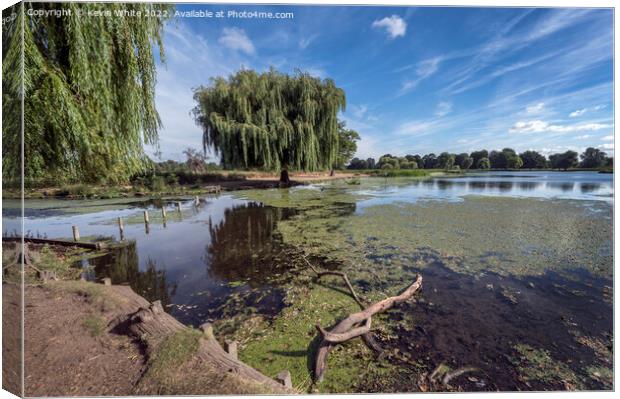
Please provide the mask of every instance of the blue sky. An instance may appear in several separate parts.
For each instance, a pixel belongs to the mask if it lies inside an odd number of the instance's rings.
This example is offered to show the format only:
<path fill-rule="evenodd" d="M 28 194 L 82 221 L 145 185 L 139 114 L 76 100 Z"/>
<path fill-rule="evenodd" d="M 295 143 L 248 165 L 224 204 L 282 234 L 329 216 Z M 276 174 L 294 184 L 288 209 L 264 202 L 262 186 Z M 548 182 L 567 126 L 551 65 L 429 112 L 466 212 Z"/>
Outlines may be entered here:
<path fill-rule="evenodd" d="M 363 138 L 358 144 L 358 157 L 377 157 L 385 153 L 400 155 L 448 151 L 457 153 L 511 147 L 519 151 L 534 149 L 547 154 L 572 149 L 580 152 L 588 146 L 598 147 L 613 155 L 613 15 L 610 9 L 458 8 L 305 6 L 177 5 L 177 11 L 219 10 L 293 12 L 294 19 L 175 18 L 165 28 L 166 65 L 159 65 L 156 102 L 164 126 L 160 133 L 162 159 L 183 159 L 182 150 L 188 147 L 201 148 L 201 131 L 191 116 L 193 88 L 208 84 L 211 77 L 229 75 L 243 67 L 264 71 L 272 66 L 283 72 L 292 72 L 298 68 L 323 78 L 330 77 L 346 92 L 347 108 L 340 117 Z"/>

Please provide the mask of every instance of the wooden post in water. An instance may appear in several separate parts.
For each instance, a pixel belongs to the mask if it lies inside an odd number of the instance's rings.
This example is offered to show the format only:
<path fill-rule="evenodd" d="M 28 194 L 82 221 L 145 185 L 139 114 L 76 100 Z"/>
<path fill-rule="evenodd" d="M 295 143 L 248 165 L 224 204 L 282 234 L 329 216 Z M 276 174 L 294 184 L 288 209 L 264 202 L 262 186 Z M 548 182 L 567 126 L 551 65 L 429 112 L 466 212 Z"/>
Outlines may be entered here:
<path fill-rule="evenodd" d="M 124 228 L 123 221 L 121 217 L 118 217 L 118 224 L 119 230 L 120 240 L 124 240 Z"/>
<path fill-rule="evenodd" d="M 73 225 L 72 227 L 73 237 L 75 242 L 80 241 L 80 236 L 78 227 L 75 225 Z"/>
<path fill-rule="evenodd" d="M 163 219 L 165 220 L 167 216 L 165 206 L 164 208 L 163 205 L 161 210 Z"/>
<path fill-rule="evenodd" d="M 198 207 L 200 203 L 199 197 L 197 196 L 195 196 L 194 203 L 195 201 L 195 206 Z"/>
<path fill-rule="evenodd" d="M 144 220 L 145 224 L 149 224 L 149 219 L 148 210 L 144 210 Z"/>
<path fill-rule="evenodd" d="M 176 208 L 179 213 L 181 212 L 181 203 L 179 202 L 176 203 Z"/>

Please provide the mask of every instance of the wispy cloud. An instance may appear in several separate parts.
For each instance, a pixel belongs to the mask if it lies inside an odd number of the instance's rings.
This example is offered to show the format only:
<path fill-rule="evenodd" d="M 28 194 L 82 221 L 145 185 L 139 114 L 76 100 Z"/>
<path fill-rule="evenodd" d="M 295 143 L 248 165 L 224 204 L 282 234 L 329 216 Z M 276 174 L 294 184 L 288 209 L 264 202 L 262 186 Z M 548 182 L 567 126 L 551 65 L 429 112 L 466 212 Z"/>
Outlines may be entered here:
<path fill-rule="evenodd" d="M 416 66 L 415 76 L 412 78 L 406 79 L 403 83 L 400 90 L 399 95 L 403 95 L 411 91 L 417 87 L 419 83 L 433 75 L 438 70 L 441 61 L 441 57 L 437 57 L 420 61 Z"/>
<path fill-rule="evenodd" d="M 218 42 L 223 45 L 233 50 L 238 50 L 243 52 L 249 55 L 253 55 L 255 53 L 255 49 L 254 45 L 243 29 L 233 27 L 231 28 L 224 28 Z"/>
<path fill-rule="evenodd" d="M 439 102 L 436 108 L 435 115 L 438 117 L 442 117 L 448 114 L 452 111 L 452 102 L 443 101 Z"/>
<path fill-rule="evenodd" d="M 588 112 L 593 111 L 598 111 L 605 108 L 607 106 L 603 105 L 599 105 L 589 108 L 582 108 L 574 111 L 569 114 L 570 119 L 571 118 L 575 118 L 583 115 Z"/>
<path fill-rule="evenodd" d="M 576 110 L 570 113 L 569 116 L 571 118 L 575 118 L 580 116 L 586 113 L 587 109 L 585 108 L 577 110 Z"/>
<path fill-rule="evenodd" d="M 314 42 L 318 36 L 317 34 L 313 34 L 315 35 L 306 36 L 299 39 L 298 46 L 300 49 L 304 50 Z"/>
<path fill-rule="evenodd" d="M 365 105 L 360 105 L 358 106 L 354 105 L 350 105 L 348 108 L 350 109 L 352 113 L 356 118 L 360 119 L 365 117 L 368 111 L 368 107 Z"/>
<path fill-rule="evenodd" d="M 574 125 L 556 125 L 540 120 L 526 121 L 528 122 L 520 121 L 516 123 L 508 130 L 512 133 L 531 133 L 554 132 L 558 132 L 562 133 L 566 132 L 583 131 L 595 131 L 612 127 L 608 124 L 593 123 Z"/>
<path fill-rule="evenodd" d="M 406 33 L 407 24 L 401 17 L 396 15 L 392 15 L 392 16 L 384 18 L 380 20 L 375 20 L 372 24 L 373 28 L 385 29 L 391 39 L 394 39 L 401 36 L 404 37 Z"/>
<path fill-rule="evenodd" d="M 539 103 L 529 106 L 526 109 L 526 113 L 529 114 L 535 114 L 539 113 L 545 108 L 545 104 L 543 102 L 539 102 Z"/>

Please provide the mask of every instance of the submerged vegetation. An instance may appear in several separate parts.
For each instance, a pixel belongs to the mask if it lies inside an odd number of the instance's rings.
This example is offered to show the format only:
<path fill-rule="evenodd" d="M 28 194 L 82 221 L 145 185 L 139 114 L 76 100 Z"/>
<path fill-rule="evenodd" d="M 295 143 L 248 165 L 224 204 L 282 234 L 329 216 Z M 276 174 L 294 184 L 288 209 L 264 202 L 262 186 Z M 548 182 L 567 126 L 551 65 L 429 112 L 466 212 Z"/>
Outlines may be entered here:
<path fill-rule="evenodd" d="M 574 270 L 583 270 L 592 279 L 600 278 L 607 282 L 612 274 L 611 209 L 605 204 L 516 198 L 468 197 L 459 202 L 429 201 L 361 206 L 368 198 L 364 193 L 380 182 L 366 179 L 358 186 L 348 188 L 346 182 L 321 189 L 299 188 L 292 190 L 246 191 L 243 196 L 275 207 L 293 207 L 300 212 L 277 223 L 283 242 L 347 273 L 353 285 L 370 301 L 384 298 L 395 287 L 410 279 L 417 273 L 435 273 L 438 267 L 445 268 L 463 281 L 494 281 L 480 284 L 494 301 L 500 301 L 509 313 L 516 307 L 528 306 L 531 294 L 522 290 L 536 290 L 541 279 L 553 270 L 567 280 L 581 281 L 583 277 Z M 424 300 L 426 289 L 436 290 L 438 285 L 426 286 L 418 302 L 394 311 L 384 317 L 385 328 L 372 328 L 382 344 L 389 352 L 388 361 L 377 361 L 359 340 L 341 346 L 330 361 L 334 363 L 333 374 L 327 373 L 324 384 L 312 385 L 312 354 L 316 347 L 314 324 L 331 325 L 355 308 L 355 303 L 338 280 L 321 283 L 312 279 L 301 265 L 297 265 L 285 300 L 289 305 L 268 325 L 259 318 L 245 326 L 241 323 L 233 335 L 241 341 L 240 357 L 267 374 L 286 367 L 290 369 L 297 388 L 304 391 L 337 392 L 365 392 L 369 390 L 406 391 L 431 389 L 428 384 L 416 379 L 430 375 L 441 358 L 422 359 L 418 350 L 419 331 L 429 328 L 406 312 L 421 306 L 432 321 L 453 311 Z M 527 345 L 516 346 L 517 356 L 512 364 L 518 380 L 512 382 L 522 389 L 582 389 L 594 386 L 609 387 L 608 351 L 600 339 L 593 341 L 582 337 L 572 342 L 601 354 L 578 370 L 555 359 L 553 352 L 534 349 Z M 454 389 L 463 384 L 469 391 L 500 384 L 479 371 L 448 386 L 437 386 L 432 389 Z M 551 287 L 560 295 L 578 297 L 586 294 L 578 289 L 556 283 Z M 480 364 L 450 363 L 453 371 Z M 566 335 L 565 327 L 559 325 L 557 334 Z M 434 332 L 447 336 L 439 339 L 447 339 L 451 332 Z"/>

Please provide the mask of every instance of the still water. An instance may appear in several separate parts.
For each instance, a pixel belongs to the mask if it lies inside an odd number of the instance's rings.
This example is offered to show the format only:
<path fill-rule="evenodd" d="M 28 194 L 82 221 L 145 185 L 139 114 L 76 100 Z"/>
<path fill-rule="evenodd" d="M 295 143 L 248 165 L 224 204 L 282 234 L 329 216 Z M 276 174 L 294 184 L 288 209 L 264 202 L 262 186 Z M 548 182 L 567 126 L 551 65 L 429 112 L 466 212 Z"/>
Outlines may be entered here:
<path fill-rule="evenodd" d="M 376 178 L 361 179 L 360 185 L 336 182 L 248 194 L 243 192 L 208 197 L 197 207 L 189 199 L 141 200 L 133 199 L 80 201 L 26 200 L 24 230 L 28 235 L 52 238 L 70 238 L 72 225 L 78 225 L 82 237 L 119 237 L 116 217 L 125 219 L 125 238 L 128 244 L 103 256 L 81 262 L 86 278 L 94 280 L 110 276 L 114 284 L 127 283 L 149 300 L 160 299 L 168 311 L 184 323 L 195 325 L 241 313 L 259 314 L 272 319 L 285 306 L 286 284 L 290 282 L 290 263 L 283 251 L 289 243 L 284 243 L 277 224 L 294 218 L 303 228 L 306 218 L 323 217 L 311 212 L 327 204 L 336 205 L 336 229 L 350 219 L 389 224 L 389 218 L 373 216 L 377 208 L 388 206 L 385 215 L 391 215 L 399 207 L 428 203 L 457 205 L 471 197 L 528 198 L 546 201 L 568 201 L 572 204 L 582 204 L 600 218 L 596 223 L 611 225 L 611 208 L 613 204 L 613 175 L 588 172 L 488 172 L 457 177 L 428 179 Z M 432 363 L 445 358 L 453 367 L 471 364 L 482 365 L 488 377 L 485 384 L 470 381 L 466 389 L 564 389 L 561 384 L 551 383 L 522 385 L 506 353 L 514 343 L 524 342 L 551 350 L 551 354 L 565 362 L 578 355 L 580 362 L 597 360 L 592 350 L 573 343 L 577 332 L 582 336 L 610 337 L 613 320 L 609 299 L 611 280 L 583 270 L 579 258 L 566 274 L 543 270 L 528 278 L 495 275 L 492 269 L 482 271 L 474 278 L 445 267 L 445 259 L 427 245 L 417 254 L 406 253 L 391 240 L 375 255 L 365 255 L 377 269 L 392 267 L 392 259 L 401 258 L 405 268 L 423 258 L 425 283 L 422 303 L 403 305 L 404 312 L 390 315 L 396 326 L 402 316 L 414 317 L 416 329 L 397 330 L 396 338 L 383 340 L 382 345 L 412 350 L 411 344 Z M 8 236 L 19 229 L 19 203 L 5 201 L 3 212 L 3 233 Z M 370 381 L 363 391 L 413 389 L 404 371 L 399 378 L 375 388 Z M 421 236 L 441 233 L 412 225 L 410 233 Z M 278 198 L 278 206 L 270 206 L 255 199 L 261 195 L 265 198 Z M 488 255 L 509 263 L 496 248 L 488 248 Z M 303 209 L 295 199 L 313 197 L 312 205 Z M 365 238 L 372 246 L 381 243 L 370 230 Z M 147 229 L 142 220 L 143 210 L 149 210 L 151 222 Z M 451 223 L 440 214 L 428 223 Z M 362 291 L 368 288 L 361 277 L 353 279 Z M 453 240 L 449 224 L 441 241 Z M 611 252 L 611 233 L 601 248 Z M 600 260 L 605 268 L 611 253 L 602 254 Z M 585 388 L 600 388 L 605 386 L 595 380 Z M 542 251 L 552 259 L 555 255 L 541 244 Z M 166 208 L 168 217 L 163 224 L 161 206 Z M 461 229 L 460 223 L 470 223 L 454 219 L 454 229 Z M 176 210 L 176 202 L 181 202 L 181 213 Z M 423 207 L 412 212 L 426 212 Z M 473 260 L 481 264 L 482 257 Z"/>
<path fill-rule="evenodd" d="M 385 179 L 381 190 L 376 186 L 366 190 L 358 190 L 358 194 L 372 197 L 360 203 L 360 209 L 369 206 L 397 202 L 414 202 L 420 200 L 434 199 L 452 201 L 461 201 L 464 196 L 472 195 L 555 199 L 567 199 L 601 201 L 613 203 L 613 175 L 590 172 L 545 172 L 522 171 L 518 172 L 485 172 L 468 174 L 462 177 L 448 178 L 439 178 L 413 181 L 403 178 Z"/>

